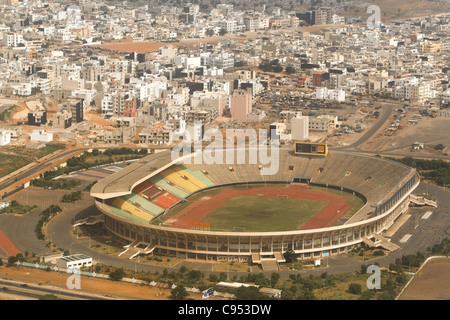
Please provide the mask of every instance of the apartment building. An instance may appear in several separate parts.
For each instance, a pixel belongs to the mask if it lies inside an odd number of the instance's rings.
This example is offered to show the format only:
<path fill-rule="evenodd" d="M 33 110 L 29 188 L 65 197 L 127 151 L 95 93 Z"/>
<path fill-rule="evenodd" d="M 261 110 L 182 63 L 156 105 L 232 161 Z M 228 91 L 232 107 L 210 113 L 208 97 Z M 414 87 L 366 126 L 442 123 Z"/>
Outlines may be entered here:
<path fill-rule="evenodd" d="M 18 44 L 24 44 L 24 39 L 22 34 L 14 33 L 6 33 L 4 34 L 3 35 L 3 45 L 9 47 L 16 47 L 20 45 Z"/>
<path fill-rule="evenodd" d="M 250 91 L 244 90 L 235 90 L 231 96 L 230 95 L 230 100 L 229 104 L 232 118 L 241 121 L 246 121 L 247 116 L 252 110 L 252 95 Z"/>
<path fill-rule="evenodd" d="M 134 140 L 136 133 L 136 126 L 124 126 L 117 129 L 110 131 L 103 131 L 97 134 L 95 141 L 99 143 L 108 144 L 126 144 L 130 143 Z"/>
<path fill-rule="evenodd" d="M 163 145 L 172 143 L 172 137 L 173 133 L 172 130 L 170 130 L 162 128 L 156 128 L 154 129 L 145 129 L 141 132 L 139 134 L 139 143 L 142 144 Z"/>

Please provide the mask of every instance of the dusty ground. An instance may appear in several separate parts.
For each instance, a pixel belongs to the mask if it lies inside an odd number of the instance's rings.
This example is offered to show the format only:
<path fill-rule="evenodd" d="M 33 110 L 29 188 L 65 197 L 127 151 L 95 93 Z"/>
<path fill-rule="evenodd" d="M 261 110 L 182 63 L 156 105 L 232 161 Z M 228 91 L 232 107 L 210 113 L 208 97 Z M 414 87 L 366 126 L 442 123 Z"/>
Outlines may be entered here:
<path fill-rule="evenodd" d="M 354 7 L 355 2 L 346 5 L 348 9 L 342 14 L 346 16 L 351 17 L 361 16 L 363 20 L 370 16 L 373 13 L 366 13 L 367 8 L 371 5 L 376 5 L 380 7 L 381 11 L 381 20 L 390 20 L 403 19 L 417 17 L 422 17 L 435 14 L 441 14 L 444 12 L 448 11 L 448 2 L 445 0 L 394 0 L 396 1 L 388 0 L 373 0 L 369 1 L 358 1 L 357 5 Z"/>
<path fill-rule="evenodd" d="M 96 279 L 81 276 L 81 287 L 80 291 L 92 294 L 111 297 L 126 300 L 138 300 L 142 299 L 151 300 L 168 300 L 170 295 L 170 290 L 134 284 L 130 284 L 121 282 L 115 282 L 104 279 Z M 0 267 L 0 278 L 9 279 L 35 284 L 47 285 L 66 289 L 66 282 L 69 275 L 64 273 L 50 272 L 22 267 L 6 267 Z M 192 298 L 196 300 L 201 300 L 201 294 L 197 293 L 195 294 L 191 293 L 188 298 Z M 5 300 L 9 297 L 3 297 Z"/>
<path fill-rule="evenodd" d="M 436 118 L 424 117 L 418 120 L 418 125 L 407 124 L 407 120 L 412 118 L 413 112 L 408 112 L 406 119 L 402 121 L 404 128 L 398 131 L 391 136 L 386 136 L 383 134 L 379 134 L 365 145 L 363 149 L 378 151 L 387 151 L 399 149 L 403 151 L 409 151 L 413 143 L 417 141 L 426 145 L 435 145 L 441 143 L 448 147 L 450 146 L 449 125 L 450 127 L 450 117 L 438 117 Z M 423 154 L 427 153 L 426 149 L 418 152 L 418 153 Z M 388 120 L 387 126 L 391 123 Z M 378 133 L 382 133 L 381 129 Z"/>
<path fill-rule="evenodd" d="M 194 45 L 202 43 L 216 43 L 226 39 L 234 39 L 238 41 L 243 41 L 254 38 L 254 37 L 266 35 L 274 33 L 279 33 L 285 31 L 304 31 L 311 32 L 325 28 L 336 27 L 334 26 L 313 26 L 309 27 L 292 28 L 283 30 L 270 30 L 266 32 L 245 32 L 246 37 L 242 37 L 238 34 L 229 34 L 222 36 L 213 36 L 205 38 L 193 38 L 183 39 L 178 42 L 165 43 L 153 41 L 138 42 L 106 43 L 97 47 L 127 53 L 133 52 L 141 53 L 148 52 L 157 52 L 163 45 L 170 45 L 177 47 L 187 45 Z"/>
<path fill-rule="evenodd" d="M 450 300 L 450 259 L 436 259 L 428 262 L 425 266 L 413 280 L 399 298 L 399 300 Z"/>

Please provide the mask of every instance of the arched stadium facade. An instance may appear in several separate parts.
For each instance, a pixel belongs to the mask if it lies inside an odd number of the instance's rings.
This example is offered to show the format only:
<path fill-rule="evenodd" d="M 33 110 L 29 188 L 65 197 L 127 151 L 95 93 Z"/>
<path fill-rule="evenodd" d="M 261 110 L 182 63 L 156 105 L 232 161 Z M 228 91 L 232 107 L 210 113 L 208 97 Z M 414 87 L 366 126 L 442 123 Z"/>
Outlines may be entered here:
<path fill-rule="evenodd" d="M 203 164 L 187 163 L 185 156 L 182 165 L 180 158 L 173 161 L 171 151 L 164 151 L 153 154 L 134 162 L 123 169 L 105 178 L 92 187 L 91 194 L 95 199 L 96 206 L 104 215 L 104 226 L 115 240 L 124 245 L 146 248 L 150 252 L 190 259 L 245 261 L 251 259 L 255 261 L 264 257 L 282 259 L 282 253 L 292 249 L 300 259 L 319 258 L 348 251 L 389 228 L 400 215 L 408 210 L 411 192 L 419 185 L 420 178 L 415 170 L 396 162 L 380 158 L 336 151 L 329 152 L 325 157 L 295 156 L 292 149 L 280 149 L 278 173 L 266 177 L 260 174 L 262 165 L 257 163 L 225 164 Z M 268 232 L 223 232 L 162 226 L 156 222 L 172 207 L 189 199 L 191 195 L 204 189 L 243 183 L 285 183 L 301 182 L 353 192 L 365 200 L 365 205 L 342 225 L 317 229 Z M 151 200 L 154 193 L 167 192 L 157 198 L 167 200 L 165 205 Z M 168 195 L 172 195 L 171 202 L 166 199 Z M 249 161 L 249 149 L 245 159 Z"/>

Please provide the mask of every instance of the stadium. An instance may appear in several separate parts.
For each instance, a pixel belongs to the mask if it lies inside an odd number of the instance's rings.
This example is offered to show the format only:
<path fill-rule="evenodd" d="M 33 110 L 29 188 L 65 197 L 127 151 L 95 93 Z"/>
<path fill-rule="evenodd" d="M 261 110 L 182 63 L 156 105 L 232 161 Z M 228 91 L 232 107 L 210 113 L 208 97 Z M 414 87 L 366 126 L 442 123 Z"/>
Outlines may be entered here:
<path fill-rule="evenodd" d="M 278 171 L 272 175 L 261 175 L 262 169 L 266 166 L 252 160 L 252 149 L 237 150 L 235 157 L 245 155 L 245 161 L 226 162 L 209 164 L 196 164 L 194 160 L 195 153 L 173 160 L 171 150 L 163 151 L 152 154 L 130 164 L 126 167 L 96 183 L 91 190 L 96 206 L 104 215 L 104 225 L 113 238 L 127 249 L 120 255 L 131 258 L 139 254 L 155 253 L 189 259 L 198 259 L 218 261 L 250 261 L 261 265 L 284 262 L 283 252 L 293 251 L 299 259 L 317 259 L 345 252 L 364 243 L 371 246 L 381 246 L 389 250 L 395 250 L 395 246 L 382 236 L 401 214 L 408 210 L 410 195 L 420 182 L 420 178 L 415 170 L 396 162 L 376 157 L 336 151 L 328 151 L 325 146 L 299 146 L 278 149 L 279 155 Z"/>

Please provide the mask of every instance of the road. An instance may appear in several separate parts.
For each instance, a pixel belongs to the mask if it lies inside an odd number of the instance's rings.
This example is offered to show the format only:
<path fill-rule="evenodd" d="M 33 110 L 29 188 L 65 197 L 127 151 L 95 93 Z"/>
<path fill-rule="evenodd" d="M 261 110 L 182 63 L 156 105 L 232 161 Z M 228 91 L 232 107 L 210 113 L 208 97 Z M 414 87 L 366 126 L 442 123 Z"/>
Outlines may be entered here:
<path fill-rule="evenodd" d="M 15 187 L 22 187 L 22 181 L 28 179 L 28 181 L 34 176 L 42 171 L 48 170 L 49 168 L 54 167 L 60 162 L 64 159 L 67 159 L 76 155 L 83 151 L 84 151 L 92 148 L 88 147 L 81 147 L 83 148 L 72 149 L 61 152 L 56 154 L 42 162 L 40 162 L 28 170 L 13 176 L 4 181 L 0 185 L 0 189 L 1 195 L 8 188 L 9 188 L 15 184 Z"/>
<path fill-rule="evenodd" d="M 387 102 L 379 102 L 375 104 L 382 107 L 379 109 L 380 113 L 377 121 L 365 132 L 363 136 L 353 143 L 349 145 L 341 147 L 336 147 L 332 149 L 347 151 L 356 151 L 361 152 L 360 147 L 368 141 L 383 127 L 393 114 L 395 108 L 399 108 L 401 104 L 397 103 Z"/>
<path fill-rule="evenodd" d="M 19 298 L 34 299 L 38 299 L 43 296 L 49 294 L 55 295 L 58 299 L 67 300 L 112 300 L 109 298 L 104 297 L 73 291 L 75 290 L 68 290 L 40 285 L 36 285 L 28 283 L 6 280 L 1 279 L 0 282 L 0 292 L 4 294 L 16 296 Z"/>

